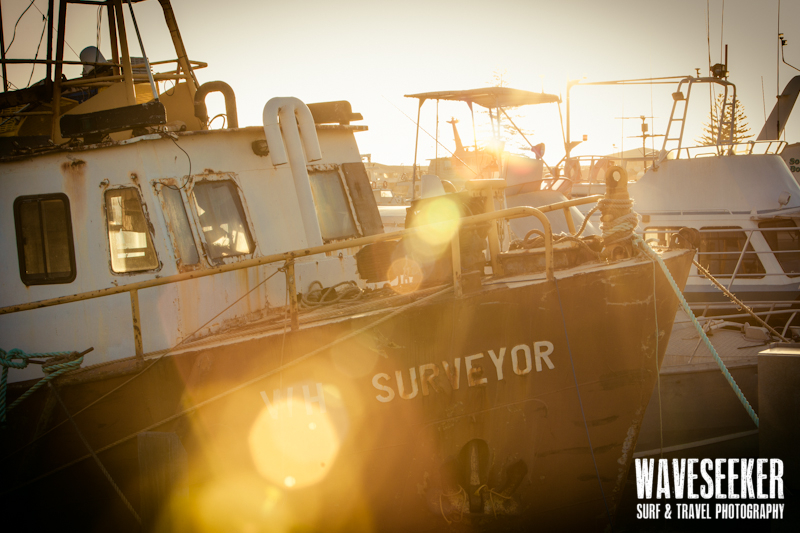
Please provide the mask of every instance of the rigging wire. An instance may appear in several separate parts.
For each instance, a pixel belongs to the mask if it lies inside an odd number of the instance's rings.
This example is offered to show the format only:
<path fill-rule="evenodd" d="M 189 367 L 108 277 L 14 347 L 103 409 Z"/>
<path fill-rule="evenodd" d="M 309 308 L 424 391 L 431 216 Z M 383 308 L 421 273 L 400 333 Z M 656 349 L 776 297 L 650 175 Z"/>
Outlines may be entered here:
<path fill-rule="evenodd" d="M 424 133 L 436 141 L 438 145 L 448 152 L 451 156 L 456 158 L 460 162 L 474 174 L 477 176 L 479 175 L 475 170 L 441 143 L 432 135 L 419 125 L 413 118 L 409 116 L 387 98 L 382 95 L 382 97 L 413 123 Z M 473 118 L 473 125 L 474 123 L 474 116 Z"/>
<path fill-rule="evenodd" d="M 102 8 L 100 5 L 97 9 L 97 14 L 96 37 L 96 47 L 99 53 L 101 42 L 101 32 L 102 12 Z M 97 58 L 95 61 L 98 62 Z"/>
<path fill-rule="evenodd" d="M 722 5 L 721 19 L 720 42 L 720 57 L 722 61 L 723 55 L 723 46 L 724 39 L 723 41 L 724 29 L 724 18 L 725 0 L 723 0 Z"/>
<path fill-rule="evenodd" d="M 150 363 L 141 370 L 125 381 L 81 408 L 72 414 L 73 418 L 125 386 L 146 372 L 169 354 L 173 352 L 185 342 L 190 339 L 209 324 L 264 284 L 277 274 L 283 270 L 279 267 L 278 269 L 240 297 L 188 335 L 183 337 L 179 342 L 156 357 L 152 359 Z M 67 422 L 67 420 L 62 420 L 40 434 L 24 445 L 2 458 L 6 459 L 13 456 L 27 448 L 43 438 L 54 430 Z M 94 450 L 96 454 L 105 450 Z"/>
<path fill-rule="evenodd" d="M 71 46 L 66 40 L 66 38 L 64 38 L 64 42 L 68 48 L 72 51 L 75 56 L 79 59 L 79 55 Z M 32 6 L 43 16 L 48 17 L 41 10 L 38 6 L 34 5 Z"/>
<path fill-rule="evenodd" d="M 11 41 L 10 41 L 8 46 L 3 53 L 7 54 L 11 47 L 15 39 L 17 27 L 19 23 L 25 14 L 34 4 L 35 0 L 31 0 L 31 1 L 15 22 Z M 37 9 L 38 11 L 38 6 Z"/>
<path fill-rule="evenodd" d="M 34 60 L 38 59 L 38 56 L 43 39 L 47 26 L 47 18 L 43 16 L 43 26 L 39 41 L 34 58 Z M 30 87 L 33 75 L 36 67 L 35 61 L 32 67 L 31 72 L 26 87 Z"/>
<path fill-rule="evenodd" d="M 173 134 L 167 134 L 167 136 L 186 156 L 188 160 L 189 164 L 189 172 L 184 182 L 180 187 L 176 187 L 172 185 L 165 184 L 165 186 L 179 191 L 185 188 L 187 184 L 191 181 L 192 171 L 192 163 L 191 158 L 188 153 L 180 146 L 172 135 Z"/>

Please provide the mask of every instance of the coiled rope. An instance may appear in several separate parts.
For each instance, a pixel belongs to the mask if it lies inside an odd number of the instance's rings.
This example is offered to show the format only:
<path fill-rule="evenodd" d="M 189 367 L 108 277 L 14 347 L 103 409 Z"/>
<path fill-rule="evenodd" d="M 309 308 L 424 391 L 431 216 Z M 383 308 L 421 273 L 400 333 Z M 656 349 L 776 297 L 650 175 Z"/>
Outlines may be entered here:
<path fill-rule="evenodd" d="M 339 283 L 331 287 L 324 288 L 320 281 L 316 281 L 312 282 L 307 293 L 302 294 L 300 302 L 301 307 L 306 308 L 311 308 L 334 304 L 343 301 L 350 302 L 355 301 L 361 298 L 363 292 L 354 281 L 350 280 Z M 346 287 L 340 291 L 335 290 L 339 287 Z M 315 289 L 316 286 L 320 287 Z"/>
<path fill-rule="evenodd" d="M 7 412 L 15 407 L 40 388 L 57 377 L 77 368 L 82 364 L 84 355 L 94 349 L 91 348 L 81 353 L 73 352 L 27 353 L 15 348 L 7 352 L 0 348 L 0 366 L 2 366 L 2 376 L 0 380 L 0 424 L 5 424 L 7 417 Z M 30 363 L 41 364 L 45 376 L 15 400 L 10 406 L 6 407 L 7 379 L 9 368 L 22 369 L 26 368 Z M 44 362 L 31 360 L 31 359 L 51 359 Z"/>
<path fill-rule="evenodd" d="M 585 220 L 598 208 L 602 214 L 600 227 L 605 247 L 611 244 L 619 243 L 631 238 L 635 235 L 635 230 L 638 225 L 638 214 L 631 210 L 634 202 L 631 198 L 623 199 L 611 199 L 605 198 L 598 201 L 597 205 L 587 216 Z"/>

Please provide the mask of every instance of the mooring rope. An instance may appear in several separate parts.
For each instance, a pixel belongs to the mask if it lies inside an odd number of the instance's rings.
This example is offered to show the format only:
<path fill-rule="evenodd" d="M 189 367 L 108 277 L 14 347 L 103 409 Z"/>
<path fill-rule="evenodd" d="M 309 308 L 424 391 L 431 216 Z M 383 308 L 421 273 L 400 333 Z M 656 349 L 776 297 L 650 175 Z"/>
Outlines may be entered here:
<path fill-rule="evenodd" d="M 693 259 L 693 263 L 696 267 L 699 273 L 706 278 L 716 287 L 724 293 L 729 299 L 733 303 L 740 309 L 745 311 L 772 334 L 784 342 L 789 342 L 784 336 L 780 334 L 762 319 L 748 306 L 734 295 L 731 291 L 726 288 L 705 268 L 701 264 Z"/>
<path fill-rule="evenodd" d="M 734 379 L 714 347 L 711 343 L 706 333 L 690 308 L 682 293 L 662 259 L 640 236 L 634 235 L 634 241 L 646 254 L 657 262 L 679 300 L 681 307 L 689 317 L 718 366 L 739 400 L 756 426 L 759 427 L 759 418 Z"/>
<path fill-rule="evenodd" d="M 80 353 L 72 351 L 64 352 L 34 353 L 26 353 L 19 349 L 13 349 L 8 352 L 0 349 L 0 366 L 2 366 L 2 377 L 0 377 L 0 425 L 4 425 L 7 418 L 7 412 L 14 408 L 40 388 L 59 376 L 79 367 L 83 361 L 83 356 L 92 349 Z M 53 358 L 49 361 L 40 363 L 45 376 L 16 399 L 11 405 L 6 408 L 7 378 L 9 368 L 24 369 L 32 362 L 38 362 L 30 360 L 38 358 Z"/>

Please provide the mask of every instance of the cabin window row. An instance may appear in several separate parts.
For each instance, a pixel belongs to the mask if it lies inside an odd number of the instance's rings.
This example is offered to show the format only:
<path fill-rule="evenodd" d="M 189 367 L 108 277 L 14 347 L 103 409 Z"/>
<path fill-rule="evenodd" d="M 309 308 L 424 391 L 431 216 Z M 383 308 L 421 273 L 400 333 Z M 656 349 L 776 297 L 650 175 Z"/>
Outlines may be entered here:
<path fill-rule="evenodd" d="M 217 264 L 230 257 L 252 254 L 255 249 L 239 188 L 233 179 L 200 179 L 194 183 L 190 194 L 182 187 L 163 181 L 155 184 L 179 266 L 199 266 L 201 259 L 197 246 L 202 246 L 209 261 Z M 69 200 L 64 193 L 18 197 L 14 202 L 14 211 L 21 280 L 27 285 L 73 282 L 76 276 L 76 266 Z M 380 220 L 361 220 L 370 213 L 365 208 L 365 199 L 375 203 L 362 165 L 343 164 L 342 169 L 321 169 L 310 173 L 309 178 L 322 236 L 325 242 L 359 236 L 354 211 L 367 234 L 381 231 Z M 138 188 L 121 186 L 107 189 L 103 196 L 107 227 L 111 270 L 118 274 L 157 270 L 161 266 L 153 242 L 153 231 Z"/>
<path fill-rule="evenodd" d="M 73 282 L 77 275 L 69 199 L 64 193 L 17 197 L 14 203 L 14 212 L 20 276 L 25 285 L 35 285 Z M 227 180 L 201 180 L 195 183 L 191 201 L 195 209 L 209 259 L 215 263 L 227 257 L 253 253 L 254 245 L 248 226 L 243 206 L 235 182 Z M 104 197 L 111 270 L 115 273 L 143 272 L 158 269 L 160 265 L 152 238 L 150 226 L 138 189 L 133 187 L 121 187 L 105 190 Z M 182 265 L 199 265 L 200 258 L 180 188 L 162 184 L 159 188 L 163 211 L 168 222 L 175 250 Z"/>

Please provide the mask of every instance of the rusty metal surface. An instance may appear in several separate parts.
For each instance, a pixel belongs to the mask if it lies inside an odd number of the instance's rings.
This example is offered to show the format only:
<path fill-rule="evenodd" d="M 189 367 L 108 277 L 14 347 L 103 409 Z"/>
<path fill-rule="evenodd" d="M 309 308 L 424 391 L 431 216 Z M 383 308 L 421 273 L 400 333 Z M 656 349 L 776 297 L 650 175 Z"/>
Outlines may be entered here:
<path fill-rule="evenodd" d="M 602 530 L 606 525 L 600 485 L 613 508 L 619 498 L 633 454 L 633 447 L 666 345 L 677 302 L 662 275 L 648 261 L 628 260 L 614 265 L 558 275 L 558 287 L 543 278 L 504 288 L 485 288 L 461 299 L 445 298 L 398 317 L 303 362 L 202 407 L 187 418 L 188 424 L 160 426 L 156 431 L 177 431 L 188 453 L 195 496 L 224 485 L 233 476 L 258 494 L 272 490 L 297 527 L 335 531 L 384 531 L 441 530 L 457 520 L 464 530 Z M 352 319 L 212 348 L 202 348 L 159 361 L 155 367 L 81 416 L 88 439 L 136 506 L 135 439 L 104 448 L 189 406 L 210 399 L 238 384 L 275 369 L 370 323 L 374 318 L 355 315 Z M 82 462 L 49 479 L 5 495 L 3 505 L 19 510 L 34 501 L 25 494 L 70 487 L 54 504 L 62 523 L 113 524 L 126 531 L 125 513 L 92 478 L 90 462 Z M 297 421 L 298 451 L 317 441 L 321 423 L 330 423 L 339 444 L 334 458 L 307 464 L 317 481 L 298 490 L 285 485 L 285 476 L 293 475 L 301 485 L 304 479 L 288 459 L 270 457 L 270 465 L 278 465 L 278 478 L 264 477 L 258 453 L 251 445 L 254 426 L 279 434 Z M 8 488 L 82 456 L 81 442 L 62 428 L 40 440 L 36 463 L 23 469 L 10 464 Z M 23 410 L 12 413 L 15 438 L 2 446 L 4 453 L 24 442 L 33 429 L 44 398 L 35 396 Z M 73 411 L 121 383 L 121 378 L 111 378 L 86 387 L 76 384 L 61 389 L 66 403 Z M 688 274 L 692 252 L 672 252 L 666 262 L 681 285 Z M 277 392 L 294 395 L 294 412 L 271 411 L 263 397 L 274 403 Z M 600 479 L 594 470 L 577 394 L 581 396 Z M 480 487 L 465 501 L 458 485 Z M 205 378 L 190 378 L 202 357 Z M 326 413 L 321 413 L 319 395 L 324 395 Z M 518 478 L 521 460 L 528 472 Z M 572 361 L 579 386 L 572 380 Z M 108 511 L 98 516 L 97 504 Z"/>

